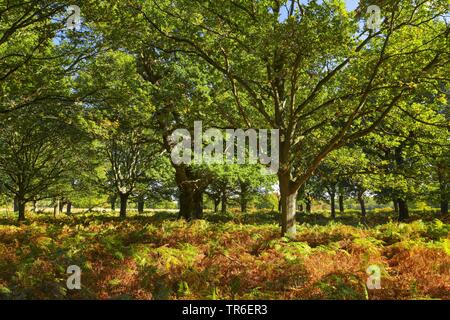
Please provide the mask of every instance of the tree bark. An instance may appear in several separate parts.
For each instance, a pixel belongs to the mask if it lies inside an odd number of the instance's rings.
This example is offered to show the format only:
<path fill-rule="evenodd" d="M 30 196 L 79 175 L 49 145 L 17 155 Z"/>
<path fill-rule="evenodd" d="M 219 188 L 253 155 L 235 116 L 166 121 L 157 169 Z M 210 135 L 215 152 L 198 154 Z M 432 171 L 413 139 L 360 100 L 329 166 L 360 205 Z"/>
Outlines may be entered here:
<path fill-rule="evenodd" d="M 193 199 L 194 205 L 193 204 L 194 210 L 194 217 L 197 219 L 202 219 L 203 217 L 203 193 L 204 192 L 198 191 L 194 193 Z"/>
<path fill-rule="evenodd" d="M 398 216 L 398 220 L 400 221 L 404 221 L 409 218 L 409 212 L 407 202 L 404 200 L 399 198 L 398 200 L 397 198 L 398 206 L 398 211 L 399 209 Z"/>
<path fill-rule="evenodd" d="M 119 216 L 122 218 L 125 218 L 127 213 L 127 203 L 129 196 L 129 194 L 127 193 L 121 193 L 119 194 L 120 200 L 120 212 Z"/>
<path fill-rule="evenodd" d="M 220 198 L 216 198 L 212 201 L 214 201 L 214 213 L 217 213 L 218 212 L 218 208 L 220 203 Z"/>
<path fill-rule="evenodd" d="M 55 200 L 53 211 L 53 216 L 55 219 L 58 212 L 59 212 L 60 202 L 59 200 Z"/>
<path fill-rule="evenodd" d="M 138 214 L 142 214 L 144 213 L 145 203 L 143 198 L 139 197 L 137 203 Z"/>
<path fill-rule="evenodd" d="M 334 221 L 336 218 L 335 201 L 335 194 L 334 192 L 330 192 L 330 200 L 331 212 L 331 216 Z"/>
<path fill-rule="evenodd" d="M 20 199 L 18 199 L 18 221 L 25 221 L 25 214 L 26 202 L 24 200 Z"/>
<path fill-rule="evenodd" d="M 65 203 L 67 202 L 63 201 L 58 202 L 60 203 L 59 208 L 59 213 L 62 213 L 64 209 Z"/>
<path fill-rule="evenodd" d="M 393 200 L 394 210 L 395 213 L 398 214 L 399 210 L 397 199 L 394 198 Z"/>
<path fill-rule="evenodd" d="M 365 201 L 364 200 L 363 193 L 358 193 L 358 201 L 360 205 L 361 213 L 361 221 L 362 223 L 366 223 L 367 222 L 366 213 Z"/>
<path fill-rule="evenodd" d="M 296 225 L 295 218 L 296 210 L 297 190 L 293 188 L 290 184 L 290 175 L 288 171 L 284 173 L 279 173 L 279 182 L 282 214 L 281 215 L 282 228 L 281 232 L 282 236 L 290 236 L 295 235 L 296 231 Z"/>
<path fill-rule="evenodd" d="M 14 199 L 13 206 L 13 210 L 14 212 L 18 212 L 19 210 L 19 205 L 17 196 L 15 196 Z"/>
<path fill-rule="evenodd" d="M 246 183 L 241 181 L 240 184 L 240 208 L 242 213 L 247 212 L 247 208 L 249 195 L 249 187 Z"/>
<path fill-rule="evenodd" d="M 72 205 L 71 201 L 68 201 L 67 204 L 66 214 L 69 215 L 73 214 L 72 213 Z"/>
<path fill-rule="evenodd" d="M 179 186 L 180 191 L 179 192 L 179 217 L 189 221 L 190 220 L 192 219 L 194 207 L 193 204 L 193 193 L 192 188 L 188 185 L 181 185 L 183 186 Z"/>
<path fill-rule="evenodd" d="M 242 197 L 241 196 L 240 202 L 241 212 L 243 213 L 247 212 L 247 202 L 246 198 Z"/>
<path fill-rule="evenodd" d="M 338 198 L 339 206 L 339 210 L 340 214 L 344 214 L 345 210 L 344 205 L 344 196 L 341 194 L 339 194 L 339 200 Z"/>
<path fill-rule="evenodd" d="M 117 196 L 118 195 L 113 195 L 115 196 L 111 196 L 110 201 L 111 207 L 111 211 L 115 212 L 113 211 L 115 211 L 115 207 Z"/>
<path fill-rule="evenodd" d="M 223 192 L 222 190 L 221 201 L 221 212 L 222 214 L 226 214 L 227 210 L 227 197 L 225 189 Z"/>

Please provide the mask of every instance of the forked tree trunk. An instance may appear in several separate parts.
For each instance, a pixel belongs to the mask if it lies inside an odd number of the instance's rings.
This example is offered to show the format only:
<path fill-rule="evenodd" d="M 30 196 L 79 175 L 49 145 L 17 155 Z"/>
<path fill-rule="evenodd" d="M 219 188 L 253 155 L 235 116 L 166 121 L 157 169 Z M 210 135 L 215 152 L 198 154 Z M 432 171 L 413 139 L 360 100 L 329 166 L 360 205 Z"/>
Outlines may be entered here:
<path fill-rule="evenodd" d="M 118 215 L 122 218 L 125 218 L 127 213 L 127 204 L 129 196 L 129 194 L 127 193 L 121 193 L 119 194 L 120 200 L 120 215 Z"/>

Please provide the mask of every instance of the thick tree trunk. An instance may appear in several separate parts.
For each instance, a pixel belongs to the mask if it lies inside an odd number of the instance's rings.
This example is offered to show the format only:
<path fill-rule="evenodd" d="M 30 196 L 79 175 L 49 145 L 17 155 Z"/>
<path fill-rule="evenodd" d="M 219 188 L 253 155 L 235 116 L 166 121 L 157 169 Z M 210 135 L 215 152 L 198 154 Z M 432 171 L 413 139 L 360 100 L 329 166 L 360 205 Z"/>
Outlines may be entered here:
<path fill-rule="evenodd" d="M 139 214 L 143 214 L 144 212 L 145 203 L 143 198 L 139 198 L 137 202 L 138 215 Z"/>
<path fill-rule="evenodd" d="M 398 214 L 398 210 L 399 211 L 397 199 L 393 199 L 394 211 L 397 215 Z"/>
<path fill-rule="evenodd" d="M 14 212 L 18 212 L 19 210 L 19 205 L 17 196 L 15 196 L 14 199 L 13 206 L 13 210 Z"/>
<path fill-rule="evenodd" d="M 366 211 L 365 203 L 364 199 L 363 194 L 358 194 L 358 201 L 360 205 L 361 213 L 361 221 L 362 223 L 366 223 L 367 222 Z"/>
<path fill-rule="evenodd" d="M 404 221 L 409 218 L 409 213 L 408 206 L 406 201 L 402 199 L 397 199 L 398 204 L 398 208 L 399 212 L 398 213 L 398 220 L 400 221 Z"/>
<path fill-rule="evenodd" d="M 344 196 L 341 194 L 339 194 L 339 200 L 338 198 L 339 206 L 339 210 L 340 214 L 344 214 L 345 210 L 344 205 Z"/>
<path fill-rule="evenodd" d="M 126 217 L 127 209 L 127 204 L 129 196 L 129 194 L 127 193 L 121 193 L 119 194 L 120 200 L 120 212 L 119 216 L 122 218 L 124 218 Z"/>
<path fill-rule="evenodd" d="M 189 186 L 185 185 L 180 187 L 179 204 L 179 217 L 189 221 L 190 220 L 192 219 L 194 209 L 193 196 L 193 192 L 191 188 Z"/>
<path fill-rule="evenodd" d="M 289 172 L 285 173 L 279 173 L 279 182 L 282 214 L 281 215 L 282 228 L 281 232 L 282 236 L 291 236 L 295 235 L 296 231 L 296 224 L 295 219 L 296 209 L 297 191 L 299 190 L 294 190 L 290 184 Z"/>
<path fill-rule="evenodd" d="M 64 209 L 65 203 L 67 202 L 60 201 L 59 212 L 60 213 L 62 213 Z"/>
<path fill-rule="evenodd" d="M 203 192 L 198 191 L 194 193 L 193 199 L 194 205 L 193 203 L 194 211 L 194 217 L 197 219 L 202 219 L 203 217 Z"/>
<path fill-rule="evenodd" d="M 222 191 L 221 200 L 221 213 L 224 214 L 227 212 L 227 198 L 226 191 Z"/>
<path fill-rule="evenodd" d="M 335 201 L 335 194 L 334 192 L 330 192 L 330 201 L 331 213 L 331 217 L 333 220 L 336 219 Z"/>
<path fill-rule="evenodd" d="M 18 199 L 18 221 L 25 221 L 25 214 L 26 202 L 24 200 Z"/>
<path fill-rule="evenodd" d="M 72 205 L 71 201 L 68 201 L 67 204 L 66 214 L 69 215 L 73 214 L 72 213 Z"/>

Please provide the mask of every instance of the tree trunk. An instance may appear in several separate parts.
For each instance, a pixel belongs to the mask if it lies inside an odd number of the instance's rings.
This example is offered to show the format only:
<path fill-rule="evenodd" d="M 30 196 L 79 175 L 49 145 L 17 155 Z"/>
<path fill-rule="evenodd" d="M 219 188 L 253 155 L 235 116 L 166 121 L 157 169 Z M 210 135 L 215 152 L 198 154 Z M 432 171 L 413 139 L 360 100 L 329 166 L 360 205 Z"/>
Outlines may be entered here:
<path fill-rule="evenodd" d="M 362 223 L 366 223 L 367 221 L 366 214 L 366 210 L 364 198 L 362 193 L 359 193 L 358 196 L 358 201 L 360 205 L 361 213 L 361 221 Z"/>
<path fill-rule="evenodd" d="M 398 213 L 398 220 L 400 221 L 404 221 L 409 218 L 409 213 L 408 206 L 406 201 L 402 199 L 397 199 L 398 204 L 398 208 L 399 212 Z"/>
<path fill-rule="evenodd" d="M 117 196 L 118 195 L 115 195 L 110 198 L 111 210 L 112 211 L 114 212 L 115 211 L 115 207 Z"/>
<path fill-rule="evenodd" d="M 25 212 L 26 202 L 24 200 L 20 199 L 18 199 L 18 221 L 25 221 Z"/>
<path fill-rule="evenodd" d="M 393 200 L 394 210 L 395 213 L 398 214 L 399 210 L 397 199 L 394 198 Z"/>
<path fill-rule="evenodd" d="M 179 205 L 179 217 L 184 219 L 188 221 L 192 219 L 194 207 L 193 204 L 193 192 L 190 186 L 186 185 L 179 187 L 180 188 Z"/>
<path fill-rule="evenodd" d="M 64 209 L 65 203 L 67 202 L 60 201 L 59 212 L 60 213 L 62 213 Z"/>
<path fill-rule="evenodd" d="M 69 215 L 73 214 L 72 213 L 71 208 L 72 210 L 72 205 L 71 201 L 68 201 L 67 204 L 66 214 Z"/>
<path fill-rule="evenodd" d="M 247 212 L 247 208 L 249 195 L 249 186 L 248 184 L 241 181 L 239 185 L 240 185 L 240 205 L 241 211 L 242 213 Z"/>
<path fill-rule="evenodd" d="M 227 198 L 226 191 L 222 191 L 221 200 L 221 212 L 222 214 L 226 214 L 227 210 Z"/>
<path fill-rule="evenodd" d="M 193 214 L 196 219 L 202 219 L 203 217 L 203 192 L 199 191 L 198 191 L 194 193 L 193 200 L 194 203 L 193 206 L 194 209 Z"/>
<path fill-rule="evenodd" d="M 53 216 L 55 219 L 58 212 L 59 212 L 60 202 L 59 200 L 55 200 L 53 211 Z"/>
<path fill-rule="evenodd" d="M 218 207 L 220 203 L 220 198 L 216 198 L 212 201 L 214 201 L 214 213 L 217 213 L 218 211 Z"/>
<path fill-rule="evenodd" d="M 246 198 L 241 196 L 240 202 L 241 212 L 243 213 L 247 212 L 247 202 Z"/>
<path fill-rule="evenodd" d="M 296 210 L 297 190 L 291 187 L 290 182 L 290 174 L 288 170 L 287 173 L 279 173 L 279 182 L 281 202 L 282 215 L 281 219 L 282 223 L 282 228 L 281 232 L 282 236 L 291 236 L 295 235 L 296 231 L 296 227 L 295 218 Z"/>
<path fill-rule="evenodd" d="M 17 196 L 15 196 L 14 199 L 13 206 L 13 210 L 14 212 L 18 212 L 19 210 L 19 205 Z"/>
<path fill-rule="evenodd" d="M 335 201 L 335 194 L 334 192 L 330 192 L 330 200 L 331 212 L 331 216 L 334 221 L 336 218 Z"/>
<path fill-rule="evenodd" d="M 143 214 L 144 212 L 145 203 L 143 198 L 139 197 L 141 198 L 138 198 L 137 206 L 138 212 L 138 214 Z"/>
<path fill-rule="evenodd" d="M 338 198 L 339 206 L 339 210 L 340 214 L 344 214 L 345 210 L 344 205 L 344 196 L 341 194 L 339 194 L 339 200 Z"/>
<path fill-rule="evenodd" d="M 121 193 L 119 194 L 120 200 L 120 215 L 118 215 L 122 218 L 124 218 L 126 217 L 127 209 L 127 203 L 129 195 L 128 193 Z"/>

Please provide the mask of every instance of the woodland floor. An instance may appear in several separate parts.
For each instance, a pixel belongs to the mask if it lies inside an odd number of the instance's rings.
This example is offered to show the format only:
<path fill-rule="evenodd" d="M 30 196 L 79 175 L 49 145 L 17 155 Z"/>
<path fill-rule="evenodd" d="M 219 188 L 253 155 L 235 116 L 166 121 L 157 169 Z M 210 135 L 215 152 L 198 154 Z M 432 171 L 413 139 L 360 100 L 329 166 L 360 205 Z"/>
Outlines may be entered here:
<path fill-rule="evenodd" d="M 108 214 L 95 213 L 70 216 L 28 215 L 29 220 L 19 226 L 12 217 L 0 218 L 0 299 L 450 299 L 450 216 L 436 218 L 436 214 L 415 213 L 407 224 L 391 221 L 392 213 L 370 213 L 368 226 L 359 225 L 357 215 L 342 215 L 334 222 L 324 215 L 298 215 L 298 233 L 295 239 L 280 238 L 276 213 L 264 212 L 245 214 L 207 214 L 205 219 L 187 223 L 176 219 L 176 213 L 159 213 L 134 214 L 123 220 Z M 66 290 L 66 268 L 71 265 L 79 265 L 82 270 L 80 290 Z M 367 269 L 371 264 L 381 267 L 381 290 L 366 289 Z"/>

